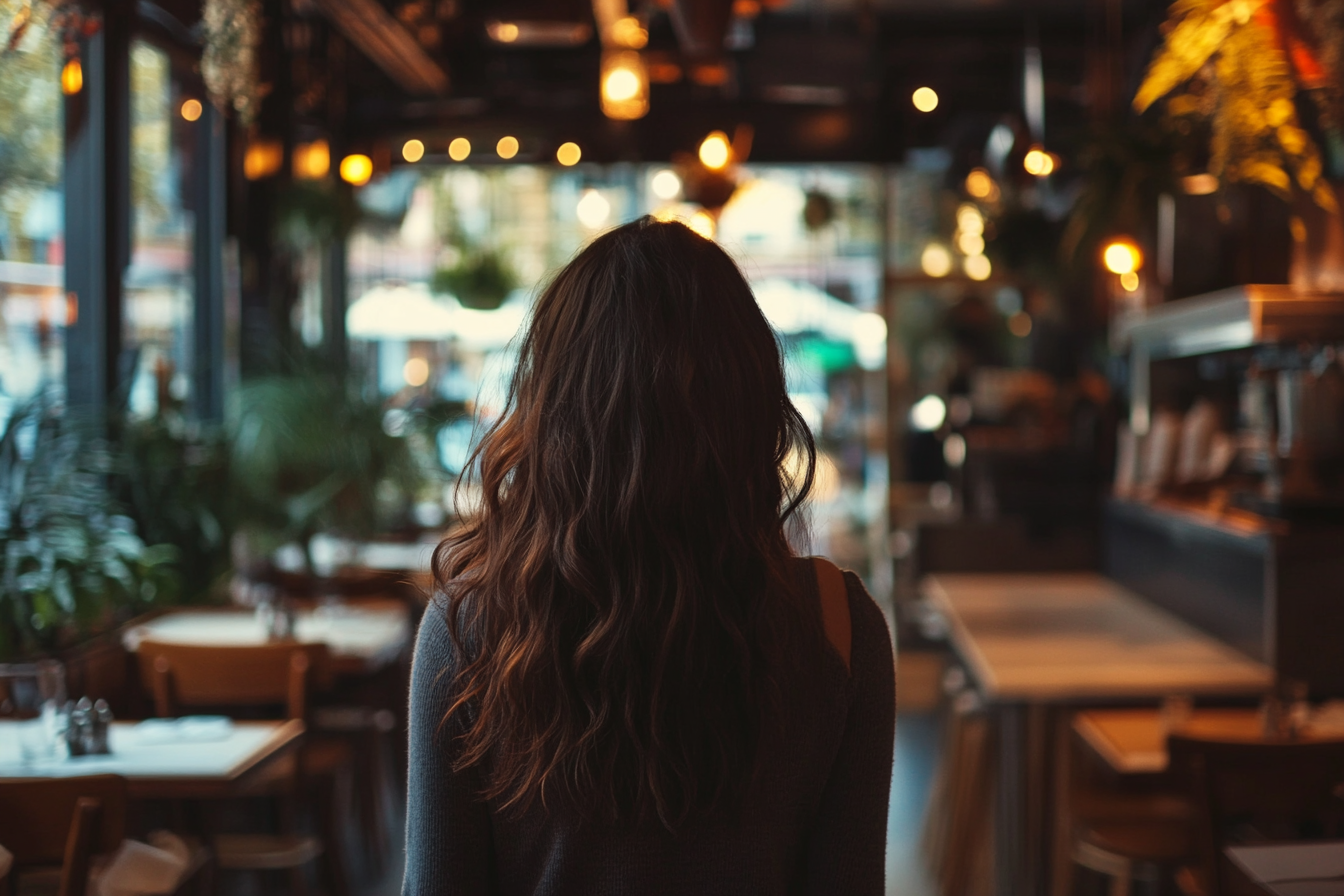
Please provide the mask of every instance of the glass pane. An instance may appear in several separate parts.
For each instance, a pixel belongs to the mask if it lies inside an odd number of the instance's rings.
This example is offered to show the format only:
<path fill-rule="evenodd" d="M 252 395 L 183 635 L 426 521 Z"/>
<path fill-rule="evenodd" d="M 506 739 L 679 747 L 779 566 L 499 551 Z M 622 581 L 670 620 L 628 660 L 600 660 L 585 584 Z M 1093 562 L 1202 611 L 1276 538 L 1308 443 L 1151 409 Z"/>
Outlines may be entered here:
<path fill-rule="evenodd" d="M 194 216 L 186 199 L 188 195 L 191 123 L 178 110 L 184 99 L 175 84 L 168 54 L 147 43 L 136 41 L 131 50 L 131 112 L 132 256 L 124 281 L 125 298 L 124 345 L 133 362 L 128 399 L 131 414 L 142 418 L 183 406 L 190 396 L 192 358 Z"/>
<path fill-rule="evenodd" d="M 63 289 L 64 237 L 62 171 L 63 135 L 60 75 L 63 62 L 61 36 L 49 27 L 50 6 L 33 5 L 33 19 L 13 48 L 0 47 L 0 167 L 0 423 L 7 419 L 15 402 L 25 400 L 44 388 L 64 397 L 64 330 L 67 312 Z M 13 23 L 23 4 L 20 0 L 0 0 L 0 23 Z"/>

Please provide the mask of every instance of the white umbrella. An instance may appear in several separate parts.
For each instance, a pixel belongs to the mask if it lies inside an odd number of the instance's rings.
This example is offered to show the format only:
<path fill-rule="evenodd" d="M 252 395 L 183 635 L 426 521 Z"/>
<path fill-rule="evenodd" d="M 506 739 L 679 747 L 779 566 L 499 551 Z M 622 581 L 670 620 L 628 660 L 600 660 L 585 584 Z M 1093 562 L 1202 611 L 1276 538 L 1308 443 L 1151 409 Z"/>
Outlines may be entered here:
<path fill-rule="evenodd" d="M 369 290 L 349 307 L 346 316 L 347 333 L 352 338 L 364 340 L 438 340 L 447 338 L 454 334 L 454 310 L 448 304 L 435 301 L 423 287 L 381 285 Z"/>

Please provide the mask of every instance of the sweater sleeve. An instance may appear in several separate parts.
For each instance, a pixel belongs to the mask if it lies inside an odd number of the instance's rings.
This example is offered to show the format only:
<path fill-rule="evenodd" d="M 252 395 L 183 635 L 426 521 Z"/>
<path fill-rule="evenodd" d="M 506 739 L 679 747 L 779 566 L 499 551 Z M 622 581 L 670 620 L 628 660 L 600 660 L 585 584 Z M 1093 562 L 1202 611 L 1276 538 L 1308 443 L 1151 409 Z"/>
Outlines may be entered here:
<path fill-rule="evenodd" d="M 418 633 L 412 668 L 409 719 L 409 761 L 405 873 L 402 888 L 402 896 L 474 896 L 491 892 L 492 830 L 487 806 L 478 798 L 479 776 L 474 769 L 456 773 L 452 768 L 451 739 L 452 726 L 440 724 L 447 708 L 453 668 L 453 645 L 441 607 L 432 601 L 425 613 Z"/>
<path fill-rule="evenodd" d="M 885 852 L 895 729 L 895 681 L 894 656 L 887 624 L 881 612 L 853 573 L 845 573 L 852 623 L 850 701 L 844 731 L 808 842 L 806 861 L 806 893 L 830 896 L 877 896 L 884 892 Z"/>

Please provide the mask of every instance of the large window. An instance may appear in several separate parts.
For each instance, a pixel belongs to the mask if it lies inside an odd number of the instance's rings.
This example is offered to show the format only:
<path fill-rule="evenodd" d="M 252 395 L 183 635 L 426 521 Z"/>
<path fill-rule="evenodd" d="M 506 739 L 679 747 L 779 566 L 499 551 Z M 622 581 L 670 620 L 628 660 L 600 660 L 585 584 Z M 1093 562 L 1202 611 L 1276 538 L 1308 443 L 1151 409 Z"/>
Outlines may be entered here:
<path fill-rule="evenodd" d="M 438 459 L 449 475 L 462 471 L 474 437 L 502 408 L 518 332 L 525 320 L 535 287 L 596 234 L 643 214 L 680 219 L 716 238 L 741 266 L 786 350 L 789 392 L 818 438 L 821 455 L 813 504 L 815 548 L 863 568 L 867 526 L 884 527 L 887 465 L 884 446 L 886 327 L 880 313 L 883 174 L 873 166 L 743 166 L 737 173 L 737 189 L 716 219 L 699 210 L 674 169 L 659 165 L 580 166 L 570 169 L 527 166 L 458 167 L 400 169 L 360 190 L 363 217 L 349 244 L 350 311 L 346 324 L 355 368 L 394 407 L 431 414 L 444 421 L 437 436 Z"/>
<path fill-rule="evenodd" d="M 62 181 L 62 42 L 45 17 L 46 6 L 34 5 L 32 21 L 12 48 L 0 47 L 0 187 L 0 418 L 6 417 L 14 404 L 47 389 L 60 396 L 64 390 L 64 333 L 68 311 L 63 287 L 65 254 Z M 19 21 L 20 0 L 0 0 L 1 35 L 8 39 L 10 23 Z"/>
<path fill-rule="evenodd" d="M 194 281 L 193 245 L 195 221 L 189 200 L 193 127 L 202 114 L 199 101 L 181 91 L 168 53 L 144 41 L 135 41 L 131 49 L 131 188 L 132 243 L 131 262 L 124 277 L 124 352 L 131 361 L 128 407 L 133 415 L 145 417 L 182 405 L 189 399 L 192 376 L 192 337 Z"/>

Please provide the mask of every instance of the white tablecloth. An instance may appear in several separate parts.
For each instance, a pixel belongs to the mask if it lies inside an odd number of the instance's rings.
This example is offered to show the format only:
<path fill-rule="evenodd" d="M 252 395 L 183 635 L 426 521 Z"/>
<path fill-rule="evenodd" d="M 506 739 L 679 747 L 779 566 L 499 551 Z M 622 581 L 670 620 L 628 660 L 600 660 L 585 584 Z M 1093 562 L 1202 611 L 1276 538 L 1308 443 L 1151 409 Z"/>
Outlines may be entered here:
<path fill-rule="evenodd" d="M 0 724 L 0 777 L 72 777 L 85 775 L 114 774 L 129 778 L 229 778 L 261 750 L 276 734 L 284 722 L 253 722 L 233 724 L 225 736 L 218 740 L 163 743 L 160 737 L 148 742 L 140 737 L 135 723 L 113 723 L 108 744 L 113 752 L 109 755 L 62 758 L 23 762 L 20 751 L 18 726 L 32 723 L 3 720 Z"/>
<path fill-rule="evenodd" d="M 390 605 L 385 608 L 341 607 L 326 607 L 299 613 L 295 623 L 295 638 L 302 642 L 327 644 L 334 655 L 356 658 L 371 662 L 395 657 L 410 639 L 410 623 L 407 611 L 400 606 Z M 213 646 L 244 646 L 261 644 L 267 642 L 267 633 L 252 611 L 192 611 L 188 610 L 166 614 L 128 631 L 123 642 L 134 653 L 142 640 Z"/>

